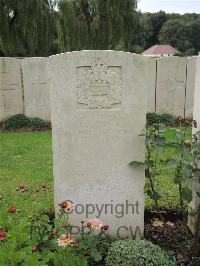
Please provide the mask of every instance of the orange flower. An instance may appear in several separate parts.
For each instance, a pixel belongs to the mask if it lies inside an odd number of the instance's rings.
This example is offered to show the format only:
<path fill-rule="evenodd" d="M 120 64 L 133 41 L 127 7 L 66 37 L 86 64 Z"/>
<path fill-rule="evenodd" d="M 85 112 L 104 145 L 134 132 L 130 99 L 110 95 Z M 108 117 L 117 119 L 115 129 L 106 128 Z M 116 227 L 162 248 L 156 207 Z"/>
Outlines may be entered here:
<path fill-rule="evenodd" d="M 58 246 L 63 247 L 65 247 L 69 245 L 73 245 L 73 240 L 71 238 L 71 234 L 62 234 L 57 240 L 57 242 Z"/>
<path fill-rule="evenodd" d="M 0 241 L 5 239 L 7 234 L 6 233 L 5 231 L 0 231 Z"/>
<path fill-rule="evenodd" d="M 54 237 L 55 236 L 57 232 L 56 229 L 53 229 L 50 234 L 51 237 Z"/>
<path fill-rule="evenodd" d="M 97 230 L 102 229 L 100 228 L 104 225 L 103 224 L 99 219 L 95 218 L 91 219 L 90 219 L 87 224 L 87 226 L 93 228 Z"/>
<path fill-rule="evenodd" d="M 73 245 L 74 248 L 78 248 L 79 244 L 78 246 L 78 243 L 74 242 Z"/>
<path fill-rule="evenodd" d="M 61 208 L 62 209 L 66 212 L 68 213 L 72 211 L 74 207 L 74 204 L 72 202 L 68 201 L 64 201 L 58 204 Z"/>
<path fill-rule="evenodd" d="M 10 206 L 8 209 L 9 212 L 11 213 L 15 213 L 16 212 L 16 208 L 13 204 L 13 206 Z"/>

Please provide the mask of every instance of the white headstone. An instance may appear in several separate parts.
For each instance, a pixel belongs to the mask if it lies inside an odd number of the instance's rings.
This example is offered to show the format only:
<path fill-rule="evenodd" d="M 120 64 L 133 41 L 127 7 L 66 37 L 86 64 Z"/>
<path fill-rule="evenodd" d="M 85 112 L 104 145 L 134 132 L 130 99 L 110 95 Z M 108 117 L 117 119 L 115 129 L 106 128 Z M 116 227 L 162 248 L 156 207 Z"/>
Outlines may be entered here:
<path fill-rule="evenodd" d="M 53 138 L 54 175 L 55 179 L 55 206 L 58 211 L 58 203 L 65 200 L 70 200 L 75 204 L 75 208 L 70 217 L 70 223 L 80 227 L 82 221 L 95 217 L 99 218 L 103 223 L 109 224 L 111 234 L 127 237 L 143 232 L 144 220 L 144 167 L 134 168 L 128 164 L 133 160 L 144 161 L 145 153 L 144 136 L 137 136 L 145 129 L 146 98 L 147 58 L 129 53 L 109 51 L 81 51 L 57 55 L 50 58 L 50 78 Z"/>
<path fill-rule="evenodd" d="M 11 116 L 16 114 L 23 113 L 23 101 L 22 90 L 21 79 L 20 60 L 15 58 L 10 58 L 4 57 L 6 58 L 0 58 L 0 121 L 6 119 Z"/>
<path fill-rule="evenodd" d="M 44 120 L 51 121 L 50 110 L 50 94 L 49 75 L 47 65 L 48 67 L 48 58 L 35 58 L 26 58 L 22 60 L 23 84 L 24 82 L 24 96 L 25 114 L 29 117 L 38 117 Z"/>
<path fill-rule="evenodd" d="M 160 114 L 165 113 L 169 113 L 177 117 L 180 116 L 184 119 L 185 101 L 185 97 L 186 75 L 186 65 L 187 59 L 182 57 L 171 56 L 173 57 L 165 57 L 157 59 L 157 75 L 156 98 L 156 112 Z"/>
<path fill-rule="evenodd" d="M 147 112 L 155 112 L 156 110 L 155 111 L 156 104 L 156 100 L 155 96 L 156 96 L 155 92 L 156 86 L 156 58 L 148 57 L 148 69 L 147 92 Z"/>
<path fill-rule="evenodd" d="M 197 211 L 200 205 L 200 199 L 197 195 L 196 192 L 200 192 L 200 185 L 199 178 L 195 178 L 197 179 L 194 179 L 191 185 L 193 193 L 193 199 L 190 205 L 189 214 L 191 211 L 191 215 L 189 215 L 188 221 L 188 225 L 193 233 L 195 233 L 196 229 Z M 197 128 L 193 128 L 193 132 L 194 134 L 198 131 L 199 133 L 200 129 L 200 57 L 197 57 L 196 60 L 196 72 L 195 87 L 194 100 L 193 119 L 196 120 L 197 124 Z"/>
<path fill-rule="evenodd" d="M 188 119 L 192 119 L 193 117 L 194 99 L 195 84 L 196 68 L 196 61 L 197 57 L 195 56 L 187 58 L 187 77 L 186 90 L 186 94 L 185 111 L 185 117 Z"/>

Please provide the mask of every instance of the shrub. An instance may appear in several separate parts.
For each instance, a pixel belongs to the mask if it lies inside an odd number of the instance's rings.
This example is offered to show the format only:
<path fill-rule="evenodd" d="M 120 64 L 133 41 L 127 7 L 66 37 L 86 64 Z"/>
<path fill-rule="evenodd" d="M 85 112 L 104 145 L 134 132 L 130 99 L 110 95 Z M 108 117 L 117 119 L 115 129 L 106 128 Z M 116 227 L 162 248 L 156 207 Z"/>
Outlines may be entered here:
<path fill-rule="evenodd" d="M 171 257 L 164 251 L 158 246 L 155 245 L 150 242 L 142 240 L 121 240 L 113 242 L 109 250 L 106 260 L 107 265 L 115 266 L 119 265 L 128 266 L 141 266 L 145 265 L 152 266 L 154 265 L 159 266 L 159 265 L 166 266 L 173 266 L 177 265 L 175 259 L 176 258 Z"/>
<path fill-rule="evenodd" d="M 151 125 L 160 123 L 160 116 L 158 114 L 154 113 L 148 112 L 146 116 L 148 126 L 149 125 Z"/>
<path fill-rule="evenodd" d="M 42 119 L 38 118 L 29 118 L 29 127 L 33 129 L 45 128 L 43 127 L 45 127 L 45 123 Z"/>
<path fill-rule="evenodd" d="M 5 129 L 10 130 L 12 130 L 22 128 L 39 129 L 44 128 L 46 125 L 44 121 L 42 119 L 38 118 L 31 118 L 27 117 L 23 114 L 18 114 L 13 116 L 12 116 L 5 121 L 4 125 Z"/>
<path fill-rule="evenodd" d="M 171 125 L 175 123 L 175 119 L 171 114 L 167 113 L 162 113 L 164 114 L 160 115 L 160 119 L 161 123 L 162 123 L 166 125 Z"/>
<path fill-rule="evenodd" d="M 13 116 L 12 116 L 6 120 L 4 124 L 5 124 L 5 129 L 9 130 L 12 129 L 18 129 L 23 127 L 27 127 L 29 124 L 29 118 L 28 118 L 23 114 L 18 114 Z"/>
<path fill-rule="evenodd" d="M 168 113 L 164 113 L 160 115 L 158 114 L 149 112 L 146 117 L 147 119 L 147 125 L 159 124 L 160 123 L 167 125 L 171 125 L 175 124 L 176 120 L 172 115 Z"/>

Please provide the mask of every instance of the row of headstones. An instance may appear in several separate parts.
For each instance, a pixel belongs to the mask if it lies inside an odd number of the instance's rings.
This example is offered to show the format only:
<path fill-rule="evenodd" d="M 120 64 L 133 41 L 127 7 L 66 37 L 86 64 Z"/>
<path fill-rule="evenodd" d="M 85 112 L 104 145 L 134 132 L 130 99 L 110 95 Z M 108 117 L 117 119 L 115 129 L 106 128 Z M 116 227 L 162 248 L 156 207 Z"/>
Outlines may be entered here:
<path fill-rule="evenodd" d="M 0 58 L 0 121 L 5 119 L 14 114 L 23 113 L 30 117 L 37 117 L 49 121 L 51 120 L 50 99 L 49 77 L 48 64 L 48 58 L 26 58 L 22 59 L 10 58 Z M 147 112 L 156 112 L 160 114 L 167 112 L 175 116 L 179 116 L 188 118 L 192 118 L 193 102 L 195 79 L 196 57 L 187 58 L 173 57 L 166 58 L 148 58 L 148 73 L 147 77 L 148 83 Z"/>
<path fill-rule="evenodd" d="M 170 57 L 150 58 L 149 61 L 149 73 L 148 78 L 149 82 L 148 89 L 148 112 L 155 112 L 159 114 L 168 113 L 172 114 L 176 117 L 180 116 L 183 118 L 191 119 L 193 114 L 194 96 L 195 83 L 196 67 L 196 62 L 197 56 L 187 58 L 181 57 Z"/>
<path fill-rule="evenodd" d="M 48 62 L 48 58 L 26 58 L 22 59 L 12 58 L 0 58 L 0 121 L 4 120 L 11 116 L 16 114 L 23 113 L 30 117 L 38 117 L 44 120 L 49 121 L 51 120 L 50 107 L 50 88 L 49 83 Z"/>
<path fill-rule="evenodd" d="M 73 203 L 75 207 L 69 220 L 76 226 L 76 233 L 81 230 L 83 220 L 86 225 L 89 218 L 99 218 L 105 223 L 110 225 L 110 232 L 121 237 L 139 237 L 143 234 L 144 224 L 144 184 L 145 176 L 144 165 L 137 168 L 130 167 L 130 162 L 134 161 L 145 162 L 145 133 L 145 117 L 147 109 L 147 93 L 149 85 L 148 77 L 149 73 L 148 58 L 128 53 L 108 51 L 83 51 L 58 55 L 50 58 L 50 77 L 52 120 L 53 132 L 54 175 L 55 181 L 55 206 L 58 211 L 58 203 L 67 200 Z M 198 102 L 200 98 L 200 79 L 197 74 L 196 84 L 194 116 L 200 127 L 200 111 Z M 193 207 L 199 204 L 195 193 L 198 188 L 196 183 L 193 187 L 194 192 Z M 197 70 L 200 74 L 200 56 L 197 61 Z M 190 220 L 189 226 L 193 230 L 194 220 Z M 182 84 L 181 80 L 176 80 Z"/>

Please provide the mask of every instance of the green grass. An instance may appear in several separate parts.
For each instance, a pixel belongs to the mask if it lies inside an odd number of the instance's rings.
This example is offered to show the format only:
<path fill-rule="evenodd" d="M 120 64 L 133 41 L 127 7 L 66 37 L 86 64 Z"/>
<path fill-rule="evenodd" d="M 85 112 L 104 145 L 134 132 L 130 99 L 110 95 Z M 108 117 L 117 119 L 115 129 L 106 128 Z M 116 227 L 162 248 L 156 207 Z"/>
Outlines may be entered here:
<path fill-rule="evenodd" d="M 44 210 L 49 208 L 53 208 L 53 179 L 52 160 L 51 137 L 51 132 L 14 133 L 10 132 L 0 133 L 0 194 L 2 198 L 0 201 L 0 211 L 7 210 L 7 207 L 13 204 L 26 215 L 32 215 L 37 210 Z M 27 192 L 16 191 L 16 189 L 22 182 L 29 187 L 29 191 Z"/>
<path fill-rule="evenodd" d="M 28 133 L 0 132 L 0 193 L 1 197 L 0 204 L 0 211 L 7 210 L 7 207 L 12 204 L 17 206 L 17 208 L 21 210 L 24 215 L 31 215 L 37 210 L 45 210 L 53 207 L 53 178 L 52 159 L 51 136 L 51 132 L 32 132 Z M 174 171 L 160 166 L 161 174 L 155 178 L 156 189 L 165 195 L 159 201 L 160 208 L 175 208 L 179 205 L 178 194 L 178 190 L 173 181 Z M 20 183 L 25 183 L 30 190 L 27 192 L 16 191 L 16 187 L 18 187 Z M 174 152 L 169 149 L 160 155 L 163 159 L 170 158 Z M 146 206 L 151 207 L 154 205 L 151 199 L 146 196 Z M 168 139 L 173 138 L 173 133 L 169 131 L 165 134 Z M 187 128 L 187 136 L 189 140 L 191 137 L 191 129 Z"/>
<path fill-rule="evenodd" d="M 176 210 L 179 205 L 179 199 L 178 188 L 176 184 L 174 184 L 175 169 L 171 169 L 162 164 L 163 165 L 158 165 L 158 169 L 160 173 L 160 175 L 156 176 L 155 179 L 155 190 L 162 194 L 162 198 L 158 201 L 159 207 L 161 209 L 172 209 Z M 163 151 L 165 152 L 160 153 L 158 158 L 164 161 L 168 159 L 172 159 L 173 157 L 177 155 L 173 148 L 168 148 Z M 165 133 L 166 140 L 168 141 L 172 141 L 175 137 L 175 132 L 169 128 Z M 146 206 L 151 208 L 155 206 L 152 200 L 147 196 L 146 196 L 145 200 Z M 191 140 L 192 136 L 192 130 L 190 127 L 186 128 L 186 139 Z"/>

